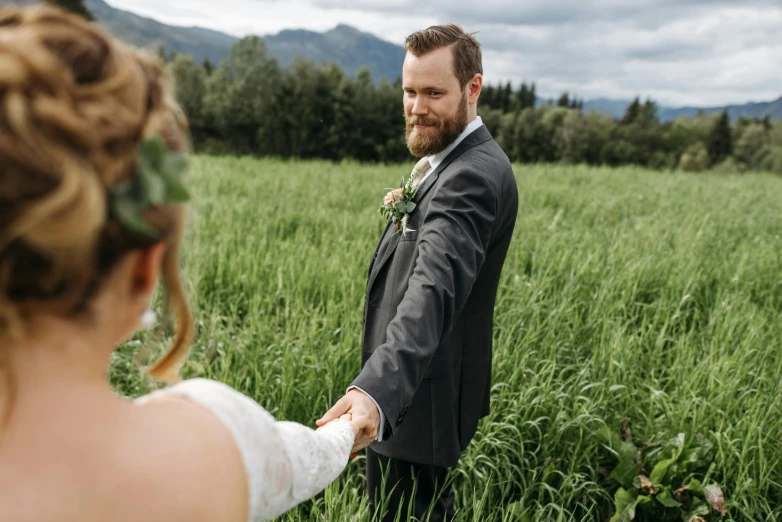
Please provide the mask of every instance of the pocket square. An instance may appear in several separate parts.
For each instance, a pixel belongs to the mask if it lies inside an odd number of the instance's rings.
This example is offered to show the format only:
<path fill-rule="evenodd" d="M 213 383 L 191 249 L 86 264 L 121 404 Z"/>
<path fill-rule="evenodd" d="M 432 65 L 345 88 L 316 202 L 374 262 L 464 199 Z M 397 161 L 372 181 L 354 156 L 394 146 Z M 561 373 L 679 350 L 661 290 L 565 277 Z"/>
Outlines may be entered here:
<path fill-rule="evenodd" d="M 404 230 L 404 234 L 417 232 L 417 230 L 412 229 L 405 227 Z"/>

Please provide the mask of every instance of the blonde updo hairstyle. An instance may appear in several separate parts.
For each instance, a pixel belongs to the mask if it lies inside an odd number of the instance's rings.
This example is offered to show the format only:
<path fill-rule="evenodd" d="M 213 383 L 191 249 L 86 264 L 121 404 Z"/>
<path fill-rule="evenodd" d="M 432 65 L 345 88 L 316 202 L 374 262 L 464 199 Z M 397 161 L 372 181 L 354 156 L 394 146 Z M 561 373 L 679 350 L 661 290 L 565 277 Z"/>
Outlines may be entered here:
<path fill-rule="evenodd" d="M 159 136 L 173 152 L 189 152 L 189 142 L 184 122 L 172 97 L 161 65 L 153 58 L 132 50 L 84 19 L 50 7 L 15 8 L 0 6 L 0 338 L 24 338 L 28 318 L 44 313 L 76 318 L 89 317 L 91 301 L 112 269 L 129 252 L 150 247 L 163 239 L 168 245 L 161 270 L 168 305 L 176 315 L 176 332 L 171 350 L 148 371 L 155 378 L 174 382 L 192 338 L 193 322 L 179 276 L 179 246 L 185 209 L 179 205 L 165 205 L 149 209 L 143 216 L 160 233 L 157 240 L 131 231 L 109 216 L 108 203 L 109 189 L 135 176 L 138 146 L 144 138 Z"/>

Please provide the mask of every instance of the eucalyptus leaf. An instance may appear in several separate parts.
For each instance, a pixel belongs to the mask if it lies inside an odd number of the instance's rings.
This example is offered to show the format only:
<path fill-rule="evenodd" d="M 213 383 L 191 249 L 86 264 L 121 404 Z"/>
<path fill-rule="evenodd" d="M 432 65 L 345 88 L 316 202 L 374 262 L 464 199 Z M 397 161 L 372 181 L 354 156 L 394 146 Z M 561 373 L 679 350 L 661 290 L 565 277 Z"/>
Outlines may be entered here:
<path fill-rule="evenodd" d="M 167 184 L 166 189 L 166 203 L 184 203 L 190 200 L 190 194 L 182 183 L 177 179 L 172 177 L 171 179 L 166 180 Z"/>
<path fill-rule="evenodd" d="M 160 137 L 154 137 L 143 140 L 140 144 L 138 151 L 139 156 L 144 158 L 149 161 L 152 167 L 156 169 L 160 168 L 163 159 L 168 152 L 166 145 Z"/>
<path fill-rule="evenodd" d="M 137 161 L 135 174 L 127 183 L 113 188 L 110 192 L 109 208 L 114 217 L 127 228 L 155 238 L 159 233 L 145 219 L 143 215 L 149 208 L 170 203 L 183 203 L 190 200 L 190 195 L 180 178 L 187 166 L 187 158 L 182 154 L 170 152 L 160 136 L 143 140 L 139 145 L 137 152 Z"/>
<path fill-rule="evenodd" d="M 407 203 L 406 208 L 406 212 L 408 213 L 412 213 L 415 209 L 417 205 L 413 202 L 411 201 Z"/>
<path fill-rule="evenodd" d="M 160 171 L 167 176 L 169 175 L 178 177 L 187 169 L 188 163 L 187 157 L 185 155 L 176 153 L 170 153 L 164 157 L 160 166 Z"/>
<path fill-rule="evenodd" d="M 155 237 L 159 234 L 151 225 L 144 220 L 139 207 L 133 200 L 125 197 L 115 199 L 112 203 L 111 210 L 119 221 L 127 228 L 142 234 Z"/>
<path fill-rule="evenodd" d="M 140 203 L 148 205 L 160 205 L 165 202 L 167 193 L 165 180 L 158 176 L 152 168 L 145 165 L 140 167 L 137 171 L 137 177 L 139 182 L 140 194 Z"/>

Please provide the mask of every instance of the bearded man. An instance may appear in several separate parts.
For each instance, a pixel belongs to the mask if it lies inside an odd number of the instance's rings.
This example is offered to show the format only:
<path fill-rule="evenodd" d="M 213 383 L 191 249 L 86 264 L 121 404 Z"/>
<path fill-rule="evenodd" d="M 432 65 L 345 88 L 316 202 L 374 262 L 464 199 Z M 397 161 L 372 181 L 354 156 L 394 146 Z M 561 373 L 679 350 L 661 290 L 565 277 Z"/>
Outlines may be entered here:
<path fill-rule="evenodd" d="M 494 308 L 499 279 L 514 229 L 518 204 L 517 186 L 510 163 L 476 113 L 483 81 L 480 43 L 456 25 L 444 25 L 421 30 L 407 37 L 403 81 L 407 144 L 412 155 L 422 158 L 415 167 L 416 181 L 415 208 L 399 223 L 389 222 L 372 258 L 367 284 L 362 342 L 362 370 L 343 397 L 317 422 L 320 426 L 349 411 L 373 418 L 373 425 L 357 438 L 354 452 L 367 447 L 367 480 L 371 506 L 375 511 L 386 497 L 389 511 L 375 515 L 383 521 L 393 521 L 398 511 L 405 521 L 409 503 L 413 515 L 422 520 L 432 503 L 431 522 L 452 519 L 454 511 L 454 494 L 446 478 L 477 431 L 478 420 L 489 413 Z"/>

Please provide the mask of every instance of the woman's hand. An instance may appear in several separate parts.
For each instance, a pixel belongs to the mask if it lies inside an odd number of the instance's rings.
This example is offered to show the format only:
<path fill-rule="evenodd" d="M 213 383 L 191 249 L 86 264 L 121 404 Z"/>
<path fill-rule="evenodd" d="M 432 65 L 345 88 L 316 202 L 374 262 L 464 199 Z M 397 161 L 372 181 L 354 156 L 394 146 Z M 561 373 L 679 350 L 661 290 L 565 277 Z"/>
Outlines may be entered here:
<path fill-rule="evenodd" d="M 344 421 L 349 422 L 353 431 L 354 439 L 357 441 L 360 435 L 365 432 L 366 429 L 372 425 L 372 421 L 368 416 L 359 414 L 355 415 L 350 413 L 346 413 L 318 428 L 319 430 L 328 425 L 337 422 Z M 353 453 L 350 458 L 353 458 L 357 453 Z"/>

